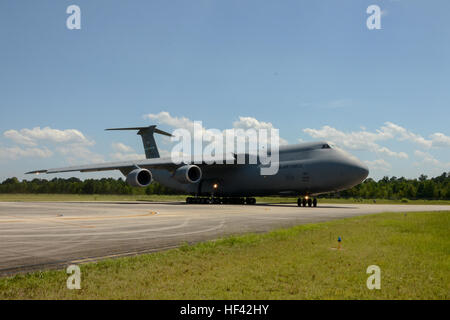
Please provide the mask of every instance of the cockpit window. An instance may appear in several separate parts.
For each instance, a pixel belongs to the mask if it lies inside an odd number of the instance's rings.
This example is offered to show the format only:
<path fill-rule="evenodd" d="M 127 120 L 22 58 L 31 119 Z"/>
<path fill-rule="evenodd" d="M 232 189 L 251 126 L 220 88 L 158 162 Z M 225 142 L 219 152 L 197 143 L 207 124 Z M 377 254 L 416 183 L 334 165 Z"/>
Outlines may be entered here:
<path fill-rule="evenodd" d="M 327 144 L 323 144 L 322 147 L 322 149 L 331 149 L 331 147 Z"/>

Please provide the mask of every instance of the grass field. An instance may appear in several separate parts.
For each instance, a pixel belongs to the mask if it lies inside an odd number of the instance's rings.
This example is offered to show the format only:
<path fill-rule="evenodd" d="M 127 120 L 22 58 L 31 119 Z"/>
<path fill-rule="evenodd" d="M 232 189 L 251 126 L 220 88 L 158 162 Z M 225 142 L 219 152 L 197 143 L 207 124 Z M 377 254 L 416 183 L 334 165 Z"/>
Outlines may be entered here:
<path fill-rule="evenodd" d="M 167 251 L 133 257 L 115 259 L 81 265 L 81 290 L 67 290 L 66 285 L 67 276 L 64 270 L 41 272 L 0 279 L 0 299 L 7 299 L 331 299 L 450 299 L 450 211 L 445 212 L 388 213 L 338 220 L 325 223 L 304 225 L 263 234 L 250 234 L 190 245 Z M 369 290 L 366 286 L 367 277 L 366 270 L 369 265 L 378 265 L 381 269 L 381 290 Z M 343 239 L 342 250 L 336 250 L 338 235 Z"/>
<path fill-rule="evenodd" d="M 103 195 L 90 195 L 68 194 L 0 194 L 0 202 L 18 202 L 45 201 L 148 201 L 152 202 L 167 201 L 185 201 L 187 195 Z M 348 203 L 371 204 L 427 204 L 450 204 L 449 200 L 406 200 L 368 199 L 351 199 L 320 198 L 318 203 Z M 257 202 L 282 203 L 296 203 L 297 198 L 293 197 L 257 197 Z"/>

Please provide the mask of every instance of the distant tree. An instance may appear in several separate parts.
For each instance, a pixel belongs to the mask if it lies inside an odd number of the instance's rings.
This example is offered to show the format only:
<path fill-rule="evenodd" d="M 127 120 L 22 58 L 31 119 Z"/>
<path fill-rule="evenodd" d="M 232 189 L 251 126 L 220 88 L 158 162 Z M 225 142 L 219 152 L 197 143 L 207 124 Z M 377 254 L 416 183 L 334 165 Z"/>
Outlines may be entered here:
<path fill-rule="evenodd" d="M 145 188 L 134 188 L 129 186 L 122 178 L 116 179 L 111 178 L 95 179 L 87 179 L 83 181 L 77 178 L 73 178 L 65 179 L 55 178 L 49 181 L 45 179 L 34 179 L 30 181 L 25 180 L 20 181 L 15 177 L 4 180 L 0 185 L 0 193 L 44 193 L 77 194 L 134 194 L 138 195 L 165 194 L 181 194 L 179 192 L 163 186 L 157 182 L 154 182 Z M 404 198 L 413 199 L 450 199 L 450 174 L 445 172 L 438 176 L 433 178 L 422 175 L 417 179 L 410 179 L 391 177 L 384 177 L 378 181 L 368 178 L 361 184 L 350 189 L 335 193 L 323 195 L 329 197 L 363 198 L 368 199 L 379 198 L 400 199 Z"/>

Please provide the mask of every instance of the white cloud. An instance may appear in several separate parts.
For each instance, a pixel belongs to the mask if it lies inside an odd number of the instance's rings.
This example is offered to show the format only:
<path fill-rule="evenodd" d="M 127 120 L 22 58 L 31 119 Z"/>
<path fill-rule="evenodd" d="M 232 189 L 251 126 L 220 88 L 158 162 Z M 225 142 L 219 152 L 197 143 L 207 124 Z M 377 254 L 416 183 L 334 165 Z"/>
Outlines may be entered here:
<path fill-rule="evenodd" d="M 405 140 L 413 142 L 413 143 L 421 145 L 422 147 L 429 148 L 432 146 L 433 142 L 432 140 L 428 140 L 424 138 L 420 135 L 414 133 L 400 126 L 390 122 L 386 122 L 385 125 L 381 127 L 381 130 L 377 130 L 380 138 L 395 138 L 400 141 L 405 141 Z"/>
<path fill-rule="evenodd" d="M 365 150 L 377 153 L 378 154 L 385 154 L 389 156 L 404 159 L 408 158 L 408 155 L 404 152 L 396 152 L 381 146 L 374 141 L 386 139 L 386 132 L 374 133 L 363 130 L 361 131 L 346 133 L 329 126 L 324 126 L 320 129 L 307 128 L 302 130 L 313 138 L 329 141 L 347 150 Z"/>
<path fill-rule="evenodd" d="M 189 131 L 193 139 L 200 141 L 203 139 L 201 137 L 205 138 L 207 129 L 202 125 L 200 121 L 194 121 L 185 117 L 175 117 L 171 116 L 169 112 L 163 111 L 157 114 L 150 114 L 144 115 L 144 118 L 164 124 L 169 126 L 175 129 L 185 129 Z"/>
<path fill-rule="evenodd" d="M 375 153 L 381 154 L 385 154 L 389 156 L 398 158 L 403 159 L 408 159 L 409 155 L 404 152 L 395 152 L 385 147 L 381 147 L 375 151 L 377 152 Z"/>
<path fill-rule="evenodd" d="M 110 157 L 114 160 L 119 161 L 141 160 L 145 159 L 145 154 L 130 153 L 126 153 L 116 152 L 111 154 L 110 153 Z"/>
<path fill-rule="evenodd" d="M 130 153 L 134 152 L 134 150 L 133 148 L 126 145 L 122 143 L 118 142 L 114 143 L 112 143 L 112 148 L 116 151 L 124 153 Z"/>
<path fill-rule="evenodd" d="M 368 160 L 363 162 L 369 167 L 369 170 L 373 170 L 388 171 L 392 168 L 391 167 L 390 163 L 389 163 L 383 159 L 375 159 L 377 160 L 368 161 Z"/>
<path fill-rule="evenodd" d="M 432 140 L 432 142 L 433 146 L 448 147 L 450 147 L 450 137 L 442 133 L 435 133 L 429 136 Z"/>
<path fill-rule="evenodd" d="M 413 163 L 417 166 L 420 165 L 431 165 L 437 169 L 450 169 L 450 162 L 442 162 L 437 159 L 430 154 L 431 153 L 421 151 L 419 150 L 415 150 L 414 155 L 422 160 L 418 162 Z"/>
<path fill-rule="evenodd" d="M 32 129 L 25 128 L 18 131 L 16 130 L 10 130 L 6 131 L 3 135 L 7 138 L 12 140 L 17 143 L 29 146 L 36 146 L 39 141 L 46 141 L 56 143 L 73 143 L 90 146 L 94 145 L 94 141 L 89 141 L 80 131 L 73 129 L 62 130 L 54 129 L 47 127 L 41 129 L 40 127 L 36 127 Z"/>
<path fill-rule="evenodd" d="M 87 147 L 79 145 L 69 145 L 67 146 L 56 147 L 56 151 L 61 155 L 65 156 L 70 165 L 74 165 L 90 163 L 101 163 L 105 162 L 103 155 L 96 153 L 92 151 Z"/>
<path fill-rule="evenodd" d="M 52 156 L 54 153 L 47 148 L 23 148 L 16 146 L 14 147 L 0 147 L 0 159 L 15 160 L 26 157 L 43 158 L 47 158 Z"/>
<path fill-rule="evenodd" d="M 12 154 L 6 158 L 11 159 L 16 159 L 26 157 L 49 157 L 57 153 L 65 156 L 67 161 L 72 164 L 77 164 L 81 162 L 104 162 L 103 156 L 92 151 L 88 148 L 93 146 L 95 142 L 86 138 L 79 130 L 73 129 L 60 130 L 47 127 L 42 128 L 36 127 L 32 129 L 9 130 L 4 132 L 3 136 L 20 145 L 28 146 L 28 148 L 22 148 L 18 146 L 11 147 L 5 149 Z M 3 156 L 5 159 L 5 151 L 3 151 Z"/>
<path fill-rule="evenodd" d="M 206 132 L 211 129 L 207 129 L 203 126 L 194 126 L 194 121 L 188 118 L 184 117 L 175 117 L 171 116 L 169 112 L 164 111 L 157 114 L 150 114 L 144 115 L 145 119 L 155 120 L 161 123 L 165 124 L 174 128 L 183 128 L 189 131 L 197 136 L 200 136 L 200 130 L 204 137 Z M 267 129 L 265 130 L 275 129 L 272 123 L 260 121 L 252 117 L 244 117 L 240 116 L 238 120 L 233 123 L 233 128 L 246 130 L 251 129 L 259 130 L 260 129 Z M 289 143 L 286 140 L 280 137 L 280 145 L 285 145 Z M 226 130 L 221 131 L 224 133 Z"/>
<path fill-rule="evenodd" d="M 172 117 L 169 112 L 161 111 L 163 112 L 161 112 L 157 114 L 150 114 L 144 115 L 144 119 L 154 120 L 167 125 L 174 128 L 183 128 L 192 131 L 194 125 L 193 121 L 185 117 L 177 118 L 179 117 Z"/>
<path fill-rule="evenodd" d="M 245 130 L 252 129 L 258 130 L 262 129 L 266 130 L 277 129 L 271 124 L 273 123 L 260 121 L 252 117 L 241 117 L 240 115 L 239 120 L 238 120 L 233 123 L 233 128 L 236 129 L 241 129 Z M 288 141 L 280 137 L 279 140 L 280 145 L 287 145 Z"/>
<path fill-rule="evenodd" d="M 272 123 L 260 121 L 252 117 L 239 117 L 239 120 L 235 121 L 233 124 L 233 128 L 238 128 L 246 130 L 249 129 L 256 129 L 256 130 L 260 129 L 264 129 L 269 130 L 273 128 L 274 128 L 272 124 Z"/>
<path fill-rule="evenodd" d="M 143 153 L 139 154 L 135 152 L 135 150 L 131 147 L 119 142 L 115 143 L 112 143 L 112 147 L 115 151 L 116 152 L 110 154 L 110 158 L 116 161 L 121 161 L 140 160 L 145 159 L 145 155 Z"/>
<path fill-rule="evenodd" d="M 379 154 L 383 154 L 401 159 L 407 159 L 409 155 L 404 152 L 396 152 L 391 150 L 386 147 L 379 144 L 380 141 L 392 140 L 403 141 L 408 141 L 426 149 L 434 147 L 446 147 L 450 146 L 450 137 L 442 133 L 434 133 L 430 135 L 428 139 L 405 128 L 391 122 L 385 122 L 383 126 L 373 132 L 367 131 L 365 127 L 361 127 L 361 131 L 349 132 L 344 132 L 329 126 L 324 126 L 320 129 L 307 128 L 302 131 L 314 138 L 326 140 L 342 146 L 343 148 L 353 150 L 365 150 Z"/>

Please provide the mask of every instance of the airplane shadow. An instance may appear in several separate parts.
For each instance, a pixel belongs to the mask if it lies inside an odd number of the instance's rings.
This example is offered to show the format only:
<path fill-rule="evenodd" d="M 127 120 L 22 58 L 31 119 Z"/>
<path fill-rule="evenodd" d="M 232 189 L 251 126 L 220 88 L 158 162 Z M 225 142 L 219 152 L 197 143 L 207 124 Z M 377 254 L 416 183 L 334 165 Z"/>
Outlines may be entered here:
<path fill-rule="evenodd" d="M 286 203 L 262 203 L 260 204 L 256 204 L 253 206 L 264 206 L 283 207 L 288 207 L 292 208 L 293 206 L 297 208 L 297 204 L 295 203 L 290 203 L 292 204 Z M 346 209 L 357 209 L 357 207 L 338 206 L 328 205 L 322 205 L 318 204 L 317 207 L 317 208 L 321 208 Z M 298 207 L 301 208 L 311 208 L 309 207 Z"/>
<path fill-rule="evenodd" d="M 146 205 L 153 204 L 175 206 L 181 206 L 188 205 L 183 201 L 174 202 L 170 202 L 158 201 L 159 202 L 151 201 L 139 200 L 136 202 L 112 202 L 114 203 L 108 202 L 103 202 L 106 204 L 113 204 L 136 205 Z M 298 205 L 295 203 L 258 203 L 247 207 L 284 207 L 289 208 L 295 207 Z M 318 204 L 317 208 L 338 209 L 358 209 L 358 207 L 343 206 L 323 205 Z M 230 204 L 225 204 L 228 206 L 242 206 L 246 207 L 248 205 Z M 223 206 L 223 204 L 210 204 L 209 206 L 215 207 L 219 206 Z M 189 204 L 192 205 L 203 206 L 207 206 L 207 204 Z M 300 210 L 305 207 L 299 207 Z M 95 203 L 101 203 L 100 201 Z M 304 208 L 309 208 L 308 206 Z"/>

